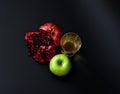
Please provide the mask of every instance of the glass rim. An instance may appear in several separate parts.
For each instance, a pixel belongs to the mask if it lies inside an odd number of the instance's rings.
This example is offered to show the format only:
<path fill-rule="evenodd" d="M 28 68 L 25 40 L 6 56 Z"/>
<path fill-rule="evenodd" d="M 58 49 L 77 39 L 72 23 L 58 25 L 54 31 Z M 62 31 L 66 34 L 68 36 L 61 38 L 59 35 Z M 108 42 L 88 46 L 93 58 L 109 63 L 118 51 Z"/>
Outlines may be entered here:
<path fill-rule="evenodd" d="M 72 32 L 68 32 L 64 34 L 63 35 L 60 40 L 60 46 L 62 43 L 62 39 L 68 34 L 72 34 L 76 35 L 79 39 L 82 46 L 82 44 L 81 37 L 76 33 Z"/>

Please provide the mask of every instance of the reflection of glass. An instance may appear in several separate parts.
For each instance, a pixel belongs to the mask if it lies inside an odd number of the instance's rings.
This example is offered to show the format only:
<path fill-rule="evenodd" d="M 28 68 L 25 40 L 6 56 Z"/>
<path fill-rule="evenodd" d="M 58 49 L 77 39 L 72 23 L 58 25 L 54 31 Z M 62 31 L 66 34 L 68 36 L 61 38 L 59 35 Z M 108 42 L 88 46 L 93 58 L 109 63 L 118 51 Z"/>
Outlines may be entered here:
<path fill-rule="evenodd" d="M 81 39 L 78 35 L 72 32 L 67 32 L 69 33 L 65 33 L 62 37 L 60 42 L 61 48 L 61 53 L 63 53 L 71 57 L 72 56 L 80 49 L 82 44 Z"/>

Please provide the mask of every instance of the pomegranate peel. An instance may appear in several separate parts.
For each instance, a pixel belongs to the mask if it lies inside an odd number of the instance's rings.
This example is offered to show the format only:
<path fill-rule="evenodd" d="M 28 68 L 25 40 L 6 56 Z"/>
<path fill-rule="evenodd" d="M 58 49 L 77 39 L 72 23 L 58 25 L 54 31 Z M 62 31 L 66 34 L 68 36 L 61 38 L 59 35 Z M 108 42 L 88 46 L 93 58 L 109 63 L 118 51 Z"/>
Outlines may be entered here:
<path fill-rule="evenodd" d="M 45 62 L 49 62 L 50 60 L 55 54 L 56 48 L 55 50 L 55 45 L 52 38 L 51 37 L 49 33 L 44 31 L 45 30 L 41 30 L 38 32 L 32 32 L 34 31 L 30 32 L 27 32 L 25 36 L 26 45 L 28 49 L 28 51 L 30 55 L 31 56 L 32 56 L 35 61 L 40 63 Z"/>

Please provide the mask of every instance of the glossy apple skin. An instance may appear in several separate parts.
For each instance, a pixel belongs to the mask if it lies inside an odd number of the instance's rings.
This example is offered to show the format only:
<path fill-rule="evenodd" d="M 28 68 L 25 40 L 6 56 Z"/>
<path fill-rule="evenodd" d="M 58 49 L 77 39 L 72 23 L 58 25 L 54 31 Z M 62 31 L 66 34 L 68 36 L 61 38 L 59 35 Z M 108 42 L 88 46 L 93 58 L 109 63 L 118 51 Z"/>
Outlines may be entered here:
<path fill-rule="evenodd" d="M 49 68 L 52 73 L 57 76 L 64 76 L 70 72 L 71 67 L 71 63 L 68 57 L 64 54 L 58 54 L 56 55 L 51 59 L 49 64 Z"/>
<path fill-rule="evenodd" d="M 39 27 L 39 30 L 41 30 L 41 29 L 50 33 L 52 38 L 53 38 L 54 44 L 55 42 L 56 47 L 59 47 L 60 45 L 60 40 L 62 36 L 61 30 L 58 28 L 58 26 L 51 22 L 48 22 L 44 24 Z"/>

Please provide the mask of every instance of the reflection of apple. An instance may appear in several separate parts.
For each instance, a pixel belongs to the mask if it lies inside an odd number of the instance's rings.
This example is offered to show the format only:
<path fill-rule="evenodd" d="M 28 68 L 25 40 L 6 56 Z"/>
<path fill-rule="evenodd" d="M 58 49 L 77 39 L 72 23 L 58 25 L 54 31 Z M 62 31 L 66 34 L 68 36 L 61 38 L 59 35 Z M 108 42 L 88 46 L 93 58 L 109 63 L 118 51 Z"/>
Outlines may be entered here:
<path fill-rule="evenodd" d="M 63 76 L 69 73 L 69 72 L 71 68 L 71 63 L 68 57 L 64 54 L 58 54 L 54 56 L 50 61 L 49 67 L 51 72 L 55 75 L 58 76 Z"/>
<path fill-rule="evenodd" d="M 60 46 L 60 41 L 62 34 L 60 30 L 56 25 L 51 22 L 48 22 L 44 24 L 39 27 L 39 30 L 41 30 L 41 29 L 50 33 L 52 38 L 53 38 L 53 40 L 55 44 L 57 47 Z"/>

